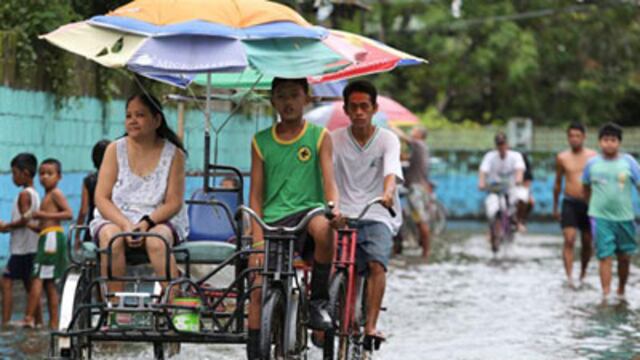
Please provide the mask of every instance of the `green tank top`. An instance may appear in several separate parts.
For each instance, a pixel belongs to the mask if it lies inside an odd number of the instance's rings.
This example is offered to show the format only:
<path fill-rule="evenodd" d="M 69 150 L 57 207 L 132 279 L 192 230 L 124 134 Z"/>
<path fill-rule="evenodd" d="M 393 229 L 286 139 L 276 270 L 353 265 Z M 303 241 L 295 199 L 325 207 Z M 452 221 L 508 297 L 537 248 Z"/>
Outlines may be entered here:
<path fill-rule="evenodd" d="M 275 125 L 256 134 L 253 139 L 253 145 L 259 157 L 263 160 L 264 168 L 263 216 L 265 221 L 271 223 L 307 209 L 323 206 L 325 202 L 319 156 L 319 149 L 322 141 L 327 132 L 324 128 L 305 122 L 304 128 L 297 137 L 289 141 L 285 141 L 278 138 L 275 131 Z"/>

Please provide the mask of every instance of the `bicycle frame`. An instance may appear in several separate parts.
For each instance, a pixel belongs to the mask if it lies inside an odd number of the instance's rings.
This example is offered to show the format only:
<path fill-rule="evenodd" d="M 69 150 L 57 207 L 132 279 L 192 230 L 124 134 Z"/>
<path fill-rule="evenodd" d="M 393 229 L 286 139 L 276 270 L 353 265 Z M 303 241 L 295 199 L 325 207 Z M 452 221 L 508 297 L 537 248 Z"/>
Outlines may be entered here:
<path fill-rule="evenodd" d="M 333 265 L 336 272 L 345 272 L 347 276 L 347 289 L 343 320 L 341 323 L 340 336 L 347 336 L 348 332 L 354 321 L 356 275 L 356 260 L 357 230 L 352 228 L 338 230 L 335 240 L 335 251 Z"/>
<path fill-rule="evenodd" d="M 492 247 L 495 253 L 498 249 L 498 246 L 509 239 L 512 234 L 511 221 L 511 210 L 508 193 L 504 189 L 499 191 L 494 191 L 492 192 L 498 196 L 498 202 L 499 206 L 496 218 L 491 221 L 490 226 L 490 230 L 492 237 Z M 499 224 L 499 228 L 495 226 Z"/>

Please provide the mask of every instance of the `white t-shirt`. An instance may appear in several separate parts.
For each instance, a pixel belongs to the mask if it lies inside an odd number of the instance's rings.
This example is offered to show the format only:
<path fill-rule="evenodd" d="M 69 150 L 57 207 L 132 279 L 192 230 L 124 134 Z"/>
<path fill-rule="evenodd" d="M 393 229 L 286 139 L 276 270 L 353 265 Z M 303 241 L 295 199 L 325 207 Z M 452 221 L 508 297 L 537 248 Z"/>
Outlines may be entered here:
<path fill-rule="evenodd" d="M 396 135 L 388 130 L 377 127 L 373 136 L 365 146 L 360 146 L 351 133 L 351 127 L 336 130 L 331 133 L 334 153 L 334 159 L 335 175 L 340 197 L 339 207 L 342 214 L 348 217 L 357 217 L 367 202 L 376 197 L 382 196 L 384 191 L 384 178 L 391 174 L 395 175 L 398 182 L 403 182 L 402 170 L 400 160 L 400 143 Z M 389 214 L 388 210 L 378 205 L 373 205 L 363 219 L 377 221 L 386 224 L 395 235 L 402 222 L 400 202 L 396 191 L 395 208 L 397 216 L 393 219 Z"/>
<path fill-rule="evenodd" d="M 486 173 L 487 184 L 502 182 L 509 183 L 511 188 L 516 185 L 515 172 L 518 170 L 525 170 L 526 166 L 523 157 L 518 151 L 508 150 L 504 159 L 500 157 L 498 150 L 492 150 L 485 154 L 480 166 L 480 172 Z"/>
<path fill-rule="evenodd" d="M 33 254 L 37 252 L 38 240 L 39 234 L 26 227 L 11 230 L 10 241 L 10 247 L 11 255 L 18 255 Z M 33 187 L 28 187 L 24 189 L 29 193 L 31 201 L 31 206 L 28 211 L 33 212 L 39 209 L 40 205 L 40 197 Z M 14 201 L 11 213 L 11 221 L 16 221 L 22 218 L 19 208 L 19 193 Z"/>

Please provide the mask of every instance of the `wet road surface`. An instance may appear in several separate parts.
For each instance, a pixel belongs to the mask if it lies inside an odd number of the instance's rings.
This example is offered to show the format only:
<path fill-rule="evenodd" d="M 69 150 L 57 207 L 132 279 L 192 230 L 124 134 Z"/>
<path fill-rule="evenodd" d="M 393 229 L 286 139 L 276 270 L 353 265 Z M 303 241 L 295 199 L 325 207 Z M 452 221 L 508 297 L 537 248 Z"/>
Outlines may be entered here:
<path fill-rule="evenodd" d="M 377 359 L 423 360 L 428 359 L 452 360 L 509 359 L 632 359 L 637 355 L 640 360 L 640 268 L 632 267 L 626 299 L 602 303 L 596 264 L 592 259 L 586 281 L 576 288 L 569 287 L 565 280 L 560 256 L 561 240 L 555 227 L 532 228 L 530 234 L 517 237 L 515 243 L 506 248 L 496 257 L 491 253 L 481 225 L 451 231 L 442 239 L 436 239 L 433 262 L 427 266 L 420 263 L 414 251 L 392 260 L 384 305 L 388 310 L 381 315 L 379 327 L 389 339 L 375 355 Z M 40 359 L 45 355 L 48 338 L 44 332 L 12 330 L 0 333 L 0 358 L 15 359 Z M 240 346 L 217 346 L 183 345 L 181 353 L 173 359 L 243 359 L 245 349 Z M 152 359 L 150 345 L 98 347 L 98 359 Z M 313 349 L 310 359 L 321 359 L 320 353 Z"/>

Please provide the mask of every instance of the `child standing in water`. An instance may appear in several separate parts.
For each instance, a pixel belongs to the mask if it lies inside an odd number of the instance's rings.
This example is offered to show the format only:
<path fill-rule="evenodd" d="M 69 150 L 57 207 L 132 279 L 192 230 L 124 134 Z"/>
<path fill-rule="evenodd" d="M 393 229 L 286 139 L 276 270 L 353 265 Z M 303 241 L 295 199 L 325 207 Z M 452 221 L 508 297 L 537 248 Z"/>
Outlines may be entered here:
<path fill-rule="evenodd" d="M 40 207 L 40 198 L 33 186 L 33 181 L 37 168 L 37 159 L 32 153 L 22 153 L 15 156 L 11 162 L 12 179 L 15 185 L 23 188 L 14 201 L 11 213 L 11 220 L 8 224 L 0 222 L 0 232 L 10 232 L 10 251 L 11 255 L 1 280 L 2 288 L 2 327 L 9 325 L 12 316 L 13 294 L 13 281 L 21 280 L 27 293 L 29 292 L 31 281 L 31 274 L 38 241 L 38 234 L 28 227 L 31 214 Z M 41 324 L 42 320 L 40 307 L 38 306 L 37 323 Z"/>
<path fill-rule="evenodd" d="M 591 220 L 591 228 L 596 250 L 596 256 L 599 261 L 599 268 L 603 297 L 607 302 L 611 289 L 613 257 L 617 257 L 618 281 L 617 295 L 622 298 L 625 294 L 625 286 L 629 275 L 630 263 L 630 258 L 637 250 L 632 193 L 632 187 L 638 187 L 640 183 L 640 165 L 631 155 L 620 152 L 623 130 L 618 125 L 610 123 L 604 125 L 599 132 L 599 143 L 601 150 L 601 154 L 590 159 L 585 168 L 582 180 L 585 198 L 589 200 L 588 213 Z"/>
<path fill-rule="evenodd" d="M 43 288 L 45 289 L 48 302 L 50 317 L 49 325 L 51 329 L 56 329 L 58 325 L 58 314 L 59 298 L 55 284 L 55 281 L 61 277 L 66 268 L 66 241 L 61 222 L 72 218 L 72 211 L 64 195 L 56 186 L 62 177 L 60 161 L 54 159 L 47 159 L 42 162 L 39 171 L 40 181 L 46 192 L 39 210 L 33 213 L 33 218 L 39 220 L 39 224 L 37 228 L 40 232 L 36 256 L 34 261 L 32 285 L 30 290 L 24 322 L 25 327 L 34 327 L 34 313 L 38 306 Z"/>

